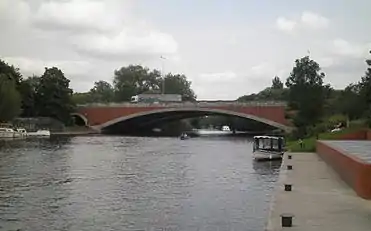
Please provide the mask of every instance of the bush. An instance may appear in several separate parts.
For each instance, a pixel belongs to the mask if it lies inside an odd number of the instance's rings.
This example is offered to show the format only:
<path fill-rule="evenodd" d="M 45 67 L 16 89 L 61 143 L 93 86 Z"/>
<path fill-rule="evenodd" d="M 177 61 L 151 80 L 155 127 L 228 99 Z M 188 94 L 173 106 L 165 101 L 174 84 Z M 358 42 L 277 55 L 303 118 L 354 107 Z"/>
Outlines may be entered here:
<path fill-rule="evenodd" d="M 314 137 L 321 133 L 327 132 L 328 130 L 328 125 L 325 123 L 320 123 L 316 125 L 308 128 L 307 131 L 308 132 L 308 136 L 314 136 Z"/>
<path fill-rule="evenodd" d="M 312 137 L 304 139 L 303 140 L 303 147 L 300 147 L 300 145 L 298 141 L 291 141 L 287 142 L 286 147 L 287 145 L 288 150 L 292 152 L 315 152 L 316 140 L 316 138 Z"/>
<path fill-rule="evenodd" d="M 315 136 L 314 136 L 303 139 L 303 148 L 301 148 L 299 143 L 297 140 L 293 141 L 293 140 L 287 142 L 287 147 L 289 151 L 294 152 L 315 152 L 316 144 L 316 140 L 317 140 Z M 332 140 L 337 139 L 343 135 L 361 130 L 365 127 L 364 126 L 362 127 L 351 127 L 344 129 L 341 130 L 337 132 L 325 132 L 318 135 L 319 140 Z"/>
<path fill-rule="evenodd" d="M 307 133 L 307 128 L 303 127 L 299 127 L 299 128 L 294 129 L 291 133 L 289 137 L 292 139 L 290 140 L 296 140 L 301 139 L 305 137 Z"/>
<path fill-rule="evenodd" d="M 35 117 L 33 118 L 15 118 L 12 122 L 14 126 L 18 127 L 22 127 L 26 129 L 28 131 L 36 131 L 39 129 L 48 129 L 52 131 L 64 131 L 65 127 L 63 123 L 53 118 L 47 117 Z"/>
<path fill-rule="evenodd" d="M 368 122 L 367 124 L 367 120 L 363 119 L 359 119 L 359 120 L 350 121 L 349 124 L 349 128 L 365 128 L 363 127 L 367 126 Z"/>
<path fill-rule="evenodd" d="M 336 126 L 341 123 L 342 125 L 346 125 L 347 124 L 347 120 L 348 120 L 347 116 L 340 114 L 336 114 L 338 115 L 334 115 L 328 118 L 328 126 L 331 130 L 332 129 Z"/>

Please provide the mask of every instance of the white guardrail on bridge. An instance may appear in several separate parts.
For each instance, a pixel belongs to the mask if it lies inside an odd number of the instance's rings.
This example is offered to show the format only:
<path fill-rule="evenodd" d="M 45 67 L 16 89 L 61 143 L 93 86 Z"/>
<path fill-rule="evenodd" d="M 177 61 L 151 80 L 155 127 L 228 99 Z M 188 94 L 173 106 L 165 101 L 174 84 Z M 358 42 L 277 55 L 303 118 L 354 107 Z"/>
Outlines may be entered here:
<path fill-rule="evenodd" d="M 88 107 L 151 107 L 155 106 L 164 107 L 196 107 L 219 106 L 233 106 L 237 107 L 250 106 L 285 106 L 288 104 L 283 101 L 257 101 L 247 102 L 225 101 L 199 101 L 197 102 L 181 102 L 177 103 L 173 102 L 165 103 L 166 102 L 158 103 L 132 103 L 128 102 L 118 103 L 97 103 L 78 105 L 77 106 L 81 108 Z"/>

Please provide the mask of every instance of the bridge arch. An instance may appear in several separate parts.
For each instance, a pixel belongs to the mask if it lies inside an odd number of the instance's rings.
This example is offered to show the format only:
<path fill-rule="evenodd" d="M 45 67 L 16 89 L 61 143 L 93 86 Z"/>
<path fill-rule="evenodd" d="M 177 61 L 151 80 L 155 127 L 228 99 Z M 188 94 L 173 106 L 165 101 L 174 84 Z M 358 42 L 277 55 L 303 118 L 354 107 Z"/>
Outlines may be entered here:
<path fill-rule="evenodd" d="M 80 113 L 71 113 L 71 116 L 76 118 L 81 121 L 82 121 L 82 122 L 84 126 L 88 126 L 88 121 L 87 117 Z M 78 123 L 77 120 L 76 123 Z"/>
<path fill-rule="evenodd" d="M 290 131 L 292 128 L 284 124 L 279 123 L 268 119 L 262 118 L 258 116 L 234 111 L 230 110 L 219 109 L 209 108 L 193 107 L 195 108 L 165 108 L 142 112 L 116 118 L 99 125 L 93 126 L 93 128 L 98 130 L 102 130 L 110 126 L 133 119 L 157 114 L 164 114 L 173 112 L 184 113 L 190 112 L 199 113 L 206 115 L 211 114 L 218 114 L 223 115 L 234 116 L 242 118 L 254 120 L 271 126 L 286 131 Z"/>

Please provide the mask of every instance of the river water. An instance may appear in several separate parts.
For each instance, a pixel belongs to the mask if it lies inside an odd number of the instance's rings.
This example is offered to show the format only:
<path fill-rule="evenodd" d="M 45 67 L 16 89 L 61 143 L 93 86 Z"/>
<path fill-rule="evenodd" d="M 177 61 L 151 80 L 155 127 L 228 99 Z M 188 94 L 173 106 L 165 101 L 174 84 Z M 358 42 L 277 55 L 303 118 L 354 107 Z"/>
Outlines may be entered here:
<path fill-rule="evenodd" d="M 245 138 L 196 138 L 182 141 L 176 138 L 159 138 L 97 136 L 93 137 L 76 137 L 0 142 L 0 230 L 66 230 L 77 231 L 81 230 L 92 231 L 112 230 L 135 231 L 222 231 L 242 231 L 263 230 L 267 218 L 270 199 L 279 170 L 279 163 L 254 163 L 251 156 L 252 142 Z"/>

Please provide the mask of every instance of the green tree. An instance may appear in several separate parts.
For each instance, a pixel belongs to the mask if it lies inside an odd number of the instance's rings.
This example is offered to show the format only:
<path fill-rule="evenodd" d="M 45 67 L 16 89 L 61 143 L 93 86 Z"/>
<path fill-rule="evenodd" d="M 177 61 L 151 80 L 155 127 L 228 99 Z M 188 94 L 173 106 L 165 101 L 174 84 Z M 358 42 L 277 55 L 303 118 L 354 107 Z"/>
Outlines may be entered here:
<path fill-rule="evenodd" d="M 333 105 L 334 109 L 331 114 L 343 114 L 347 116 L 350 120 L 358 119 L 362 117 L 364 114 L 364 110 L 365 112 L 366 105 L 362 98 L 360 94 L 360 85 L 358 84 L 350 84 L 343 90 L 341 90 L 335 99 Z"/>
<path fill-rule="evenodd" d="M 167 74 L 165 78 L 165 93 L 168 94 L 178 94 L 182 95 L 182 100 L 185 101 L 194 101 L 196 100 L 196 96 L 194 92 L 191 87 L 191 82 L 187 80 L 186 76 L 184 75 L 177 74 L 173 75 L 174 74 Z M 160 90 L 162 90 L 162 85 L 160 85 Z"/>
<path fill-rule="evenodd" d="M 4 61 L 0 59 L 0 74 L 5 74 L 10 75 L 13 79 L 16 85 L 17 88 L 17 90 L 22 80 L 22 76 L 20 72 L 19 68 L 17 68 L 12 65 L 10 65 Z"/>
<path fill-rule="evenodd" d="M 70 123 L 71 121 L 70 113 L 73 112 L 75 106 L 72 100 L 72 95 L 73 91 L 69 87 L 70 80 L 65 77 L 63 72 L 55 66 L 51 68 L 45 68 L 45 72 L 40 78 L 39 84 L 36 90 L 36 103 L 37 101 L 39 115 L 42 116 L 51 117 L 57 119 L 66 124 Z"/>
<path fill-rule="evenodd" d="M 325 98 L 325 89 L 323 85 L 323 79 L 326 75 L 322 72 L 320 72 L 321 69 L 318 63 L 310 59 L 308 55 L 302 58 L 295 61 L 295 65 L 286 82 L 286 85 L 289 89 L 288 101 L 291 108 L 298 111 L 293 121 L 296 126 L 300 128 L 304 128 L 309 125 L 313 125 L 318 122 L 321 117 L 323 113 L 323 109 Z"/>
<path fill-rule="evenodd" d="M 17 68 L 12 65 L 10 65 L 4 61 L 0 59 L 0 74 L 4 74 L 10 76 L 11 76 L 15 85 L 16 89 L 19 93 L 21 98 L 21 112 L 22 110 L 21 116 L 24 116 L 30 113 L 30 109 L 29 109 L 33 103 L 32 102 L 33 98 L 30 94 L 28 86 L 25 83 L 21 74 L 19 68 Z"/>
<path fill-rule="evenodd" d="M 241 96 L 238 98 L 237 99 L 238 102 L 246 102 L 253 101 L 257 100 L 258 97 L 257 94 L 248 94 L 250 95 L 245 95 Z"/>
<path fill-rule="evenodd" d="M 113 101 L 114 99 L 114 90 L 111 84 L 105 81 L 101 81 L 103 80 L 96 82 L 95 81 L 94 86 L 89 92 L 89 96 L 91 97 L 91 101 L 93 102 L 108 103 Z"/>
<path fill-rule="evenodd" d="M 256 94 L 245 95 L 238 98 L 237 101 L 243 102 L 252 101 L 286 101 L 288 98 L 288 89 L 285 89 L 282 82 L 278 76 L 275 76 L 272 80 L 272 86 L 268 87 Z"/>
<path fill-rule="evenodd" d="M 114 75 L 114 79 L 113 83 L 115 94 L 116 101 L 130 101 L 131 96 L 143 93 L 144 92 L 155 89 L 158 89 L 160 74 L 158 71 L 154 71 L 150 72 L 148 68 L 145 68 L 139 65 L 131 65 L 127 67 L 123 67 L 118 70 L 115 70 Z"/>
<path fill-rule="evenodd" d="M 368 66 L 364 76 L 362 78 L 360 84 L 360 93 L 362 100 L 365 105 L 366 116 L 367 116 L 369 121 L 371 122 L 371 59 L 367 59 L 366 62 L 366 63 Z"/>
<path fill-rule="evenodd" d="M 131 66 L 121 68 L 115 71 L 114 77 L 113 86 L 115 93 L 115 97 L 116 101 L 130 101 L 131 96 L 144 93 L 158 93 L 162 92 L 162 82 L 161 73 L 157 70 L 150 70 L 146 68 L 139 65 L 129 65 Z M 196 99 L 196 96 L 194 92 L 191 88 L 191 82 L 187 80 L 186 75 L 174 74 L 167 74 L 165 78 L 165 94 L 181 94 L 184 101 L 192 101 Z"/>
<path fill-rule="evenodd" d="M 275 100 L 279 101 L 283 100 L 287 100 L 288 94 L 288 89 L 280 88 L 282 89 L 274 88 L 267 88 L 257 94 L 257 100 Z"/>
<path fill-rule="evenodd" d="M 16 117 L 20 113 L 21 99 L 19 94 L 16 88 L 16 79 L 13 79 L 13 75 L 9 74 L 0 73 L 0 122 L 7 122 L 11 120 Z"/>
<path fill-rule="evenodd" d="M 39 77 L 37 76 L 33 76 L 21 81 L 21 82 L 19 86 L 19 92 L 21 96 L 22 102 L 22 112 L 21 116 L 24 117 L 32 117 L 37 116 L 38 113 L 36 105 L 36 90 L 38 86 L 39 82 Z"/>
<path fill-rule="evenodd" d="M 288 94 L 289 90 L 286 88 L 279 89 L 275 89 L 271 87 L 268 87 L 256 94 L 245 95 L 238 98 L 237 101 L 243 102 L 254 101 L 286 101 L 288 98 Z"/>
<path fill-rule="evenodd" d="M 91 97 L 90 92 L 75 92 L 77 93 L 73 93 L 72 98 L 73 103 L 77 105 L 80 104 L 88 104 L 93 102 Z"/>
<path fill-rule="evenodd" d="M 272 87 L 270 88 L 275 89 L 283 89 L 284 85 L 283 83 L 278 76 L 275 76 L 272 81 Z"/>

